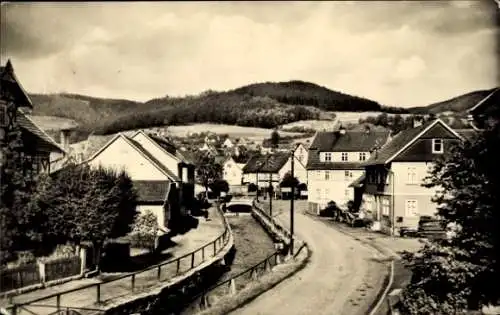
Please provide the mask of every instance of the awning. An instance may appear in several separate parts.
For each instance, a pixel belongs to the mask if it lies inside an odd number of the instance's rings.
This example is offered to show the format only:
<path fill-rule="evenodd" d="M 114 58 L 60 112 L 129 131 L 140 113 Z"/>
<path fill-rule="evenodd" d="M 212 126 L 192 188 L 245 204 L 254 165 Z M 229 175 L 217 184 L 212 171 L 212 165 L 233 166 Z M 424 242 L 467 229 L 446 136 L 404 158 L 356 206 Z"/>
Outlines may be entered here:
<path fill-rule="evenodd" d="M 365 174 L 362 175 L 350 184 L 349 185 L 348 187 L 356 188 L 360 188 L 363 187 L 365 178 Z"/>

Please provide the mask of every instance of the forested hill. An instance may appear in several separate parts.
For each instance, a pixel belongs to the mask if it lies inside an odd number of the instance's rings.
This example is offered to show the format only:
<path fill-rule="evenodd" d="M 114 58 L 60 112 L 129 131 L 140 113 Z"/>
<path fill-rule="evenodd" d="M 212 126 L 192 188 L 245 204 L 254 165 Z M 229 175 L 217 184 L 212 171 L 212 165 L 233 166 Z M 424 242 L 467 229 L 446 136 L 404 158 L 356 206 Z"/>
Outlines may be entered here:
<path fill-rule="evenodd" d="M 238 94 L 256 96 L 266 96 L 274 99 L 282 103 L 292 105 L 306 105 L 315 107 L 327 111 L 352 111 L 356 112 L 369 111 L 380 111 L 402 113 L 406 112 L 406 109 L 382 106 L 375 101 L 331 90 L 327 88 L 313 83 L 296 80 L 285 82 L 275 82 L 257 83 L 244 86 L 231 91 Z"/>

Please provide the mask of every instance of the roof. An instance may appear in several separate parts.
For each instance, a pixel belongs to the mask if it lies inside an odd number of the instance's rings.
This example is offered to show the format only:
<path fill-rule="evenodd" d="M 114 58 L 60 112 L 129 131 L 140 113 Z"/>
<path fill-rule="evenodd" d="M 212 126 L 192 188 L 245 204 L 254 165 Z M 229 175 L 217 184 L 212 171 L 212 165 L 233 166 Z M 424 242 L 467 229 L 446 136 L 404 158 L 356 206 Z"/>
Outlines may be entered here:
<path fill-rule="evenodd" d="M 413 128 L 404 130 L 397 134 L 391 141 L 387 143 L 370 157 L 363 165 L 368 166 L 368 165 L 385 164 L 390 162 L 418 139 L 422 135 L 428 130 L 437 124 L 442 124 L 446 128 L 456 135 L 459 139 L 463 137 L 456 132 L 447 125 L 440 119 L 436 119 L 425 123 L 420 126 Z"/>
<path fill-rule="evenodd" d="M 186 155 L 182 153 L 178 150 L 174 144 L 173 144 L 167 139 L 156 135 L 144 133 L 143 131 L 139 131 L 138 133 L 142 133 L 147 137 L 149 138 L 155 143 L 168 153 L 180 161 L 184 162 L 188 164 L 194 164 L 191 160 L 186 158 Z"/>
<path fill-rule="evenodd" d="M 309 148 L 311 150 L 315 149 L 324 152 L 364 152 L 371 151 L 376 144 L 383 145 L 388 139 L 391 132 L 387 130 L 383 131 L 372 131 L 368 132 L 364 131 L 352 131 L 346 130 L 344 135 L 339 132 L 341 131 L 325 132 L 318 132 Z"/>
<path fill-rule="evenodd" d="M 243 173 L 277 173 L 286 164 L 289 159 L 290 155 L 287 153 L 276 153 L 271 155 L 257 156 L 252 157 L 243 168 Z"/>
<path fill-rule="evenodd" d="M 355 180 L 351 183 L 350 183 L 348 187 L 359 188 L 363 187 L 366 176 L 367 175 L 363 174 Z"/>
<path fill-rule="evenodd" d="M 159 161 L 153 156 L 143 147 L 136 141 L 127 136 L 123 133 L 118 133 L 110 140 L 96 152 L 91 155 L 85 162 L 88 162 L 92 160 L 108 147 L 115 141 L 120 138 L 124 139 L 127 144 L 128 144 L 142 155 L 147 159 L 158 169 L 168 177 L 172 180 L 176 181 L 180 181 L 180 178 Z"/>
<path fill-rule="evenodd" d="M 476 130 L 472 129 L 454 129 L 457 133 L 461 135 L 464 139 L 471 140 L 476 136 L 478 135 L 478 132 Z"/>
<path fill-rule="evenodd" d="M 12 64 L 10 60 L 8 60 L 5 66 L 0 66 L 0 79 L 2 83 L 1 86 L 4 88 L 10 89 L 14 94 L 19 101 L 18 106 L 22 107 L 26 107 L 33 108 L 32 102 L 30 98 L 22 86 L 20 82 L 15 74 Z"/>
<path fill-rule="evenodd" d="M 247 156 L 243 155 L 236 156 L 234 155 L 230 157 L 236 162 L 234 163 L 240 164 L 244 164 L 250 159 Z"/>
<path fill-rule="evenodd" d="M 345 134 L 341 134 L 339 131 L 327 132 L 318 132 L 314 138 L 313 142 L 309 148 L 309 153 L 306 168 L 309 170 L 347 170 L 364 169 L 363 162 L 326 162 L 320 161 L 319 152 L 371 152 L 376 147 L 383 146 L 389 139 L 390 135 L 390 131 L 386 130 L 382 131 L 354 131 L 346 130 Z"/>
<path fill-rule="evenodd" d="M 473 113 L 476 111 L 485 104 L 486 104 L 488 100 L 494 96 L 495 94 L 498 95 L 497 93 L 500 91 L 500 87 L 498 87 L 493 90 L 493 91 L 480 101 L 476 104 L 467 110 L 467 112 L 472 113 Z"/>
<path fill-rule="evenodd" d="M 165 173 L 169 176 L 168 177 L 175 181 L 180 181 L 181 179 L 174 173 L 169 169 L 162 163 L 159 161 L 148 151 L 141 145 L 136 141 L 130 138 L 123 135 L 123 137 L 127 139 L 135 148 L 137 150 L 140 152 L 153 162 L 158 167 Z"/>
<path fill-rule="evenodd" d="M 138 199 L 139 203 L 142 202 L 164 202 L 167 198 L 170 191 L 170 187 L 171 183 L 170 181 L 133 181 L 133 187 L 135 188 L 138 195 Z"/>
<path fill-rule="evenodd" d="M 22 130 L 36 137 L 38 141 L 37 142 L 38 149 L 42 148 L 47 150 L 51 152 L 65 153 L 65 151 L 46 133 L 41 129 L 28 117 L 19 110 L 17 112 L 17 120 Z"/>

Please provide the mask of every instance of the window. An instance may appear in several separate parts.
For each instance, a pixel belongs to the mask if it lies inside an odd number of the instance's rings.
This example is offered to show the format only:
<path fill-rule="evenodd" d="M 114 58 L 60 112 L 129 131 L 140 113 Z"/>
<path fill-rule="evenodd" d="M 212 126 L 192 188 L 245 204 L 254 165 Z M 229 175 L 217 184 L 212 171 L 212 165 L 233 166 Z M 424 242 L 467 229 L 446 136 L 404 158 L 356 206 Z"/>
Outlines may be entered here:
<path fill-rule="evenodd" d="M 346 152 L 342 152 L 341 157 L 341 161 L 348 161 L 348 153 Z"/>
<path fill-rule="evenodd" d="M 6 127 L 8 123 L 7 108 L 7 106 L 3 104 L 0 104 L 0 127 Z"/>
<path fill-rule="evenodd" d="M 329 171 L 325 171 L 325 175 L 324 178 L 325 180 L 329 180 L 330 178 L 330 172 Z"/>
<path fill-rule="evenodd" d="M 322 171 L 318 170 L 317 169 L 316 174 L 317 179 L 321 179 L 321 172 Z"/>
<path fill-rule="evenodd" d="M 406 200 L 405 207 L 405 214 L 407 217 L 411 217 L 418 216 L 418 207 L 417 200 Z"/>
<path fill-rule="evenodd" d="M 366 153 L 364 152 L 360 152 L 359 155 L 359 160 L 361 161 L 365 161 L 366 159 Z"/>
<path fill-rule="evenodd" d="M 304 156 L 303 155 L 299 155 L 298 157 L 299 161 L 301 161 L 302 163 Z"/>
<path fill-rule="evenodd" d="M 352 179 L 353 173 L 350 171 L 346 170 L 345 173 L 345 179 L 346 181 Z"/>
<path fill-rule="evenodd" d="M 414 167 L 409 167 L 408 170 L 408 174 L 407 172 L 408 177 L 407 182 L 409 184 L 416 184 L 417 182 L 417 177 L 416 168 Z"/>
<path fill-rule="evenodd" d="M 328 200 L 329 194 L 329 189 L 328 188 L 324 190 L 324 198 L 322 199 L 327 200 Z"/>
<path fill-rule="evenodd" d="M 386 216 L 389 216 L 390 212 L 390 202 L 388 198 L 383 198 L 382 201 L 382 214 Z"/>
<path fill-rule="evenodd" d="M 321 200 L 321 189 L 316 189 L 316 193 L 318 201 L 320 198 Z"/>
<path fill-rule="evenodd" d="M 443 140 L 441 139 L 432 139 L 432 153 L 436 154 L 440 154 L 444 152 L 443 147 Z"/>
<path fill-rule="evenodd" d="M 344 194 L 345 198 L 349 199 L 350 195 L 350 189 L 345 189 Z"/>
<path fill-rule="evenodd" d="M 325 152 L 324 158 L 325 156 L 325 161 L 327 162 L 331 162 L 332 160 L 332 156 L 331 152 L 327 152 L 326 154 Z"/>

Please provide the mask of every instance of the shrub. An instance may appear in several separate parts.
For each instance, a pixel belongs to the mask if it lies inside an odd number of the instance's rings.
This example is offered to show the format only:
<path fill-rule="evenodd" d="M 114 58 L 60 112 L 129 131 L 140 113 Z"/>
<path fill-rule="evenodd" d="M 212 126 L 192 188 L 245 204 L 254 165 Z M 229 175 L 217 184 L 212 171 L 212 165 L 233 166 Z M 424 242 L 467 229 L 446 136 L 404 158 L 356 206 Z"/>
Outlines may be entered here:
<path fill-rule="evenodd" d="M 256 192 L 257 190 L 257 188 L 256 184 L 252 183 L 251 182 L 248 186 L 248 192 Z"/>
<path fill-rule="evenodd" d="M 325 209 L 321 210 L 320 211 L 319 215 L 323 217 L 333 217 L 337 214 L 339 209 L 334 201 L 330 201 Z"/>
<path fill-rule="evenodd" d="M 158 225 L 157 216 L 149 210 L 146 210 L 143 214 L 139 215 L 134 224 L 133 230 L 129 236 L 129 240 L 132 247 L 139 248 L 146 248 L 150 250 L 150 251 L 154 251 L 155 245 L 155 241 L 157 237 L 158 233 Z"/>

